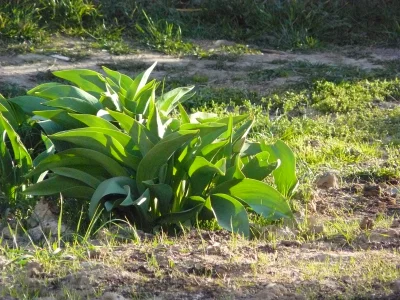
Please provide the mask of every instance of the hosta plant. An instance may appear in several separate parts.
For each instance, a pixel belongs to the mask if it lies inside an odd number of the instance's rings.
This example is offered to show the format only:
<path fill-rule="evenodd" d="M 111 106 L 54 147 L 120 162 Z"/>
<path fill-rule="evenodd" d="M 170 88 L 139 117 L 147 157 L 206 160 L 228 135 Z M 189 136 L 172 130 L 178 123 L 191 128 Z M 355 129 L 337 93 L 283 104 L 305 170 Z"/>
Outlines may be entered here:
<path fill-rule="evenodd" d="M 89 213 L 92 218 L 100 208 L 127 219 L 138 227 L 149 230 L 156 225 L 190 222 L 199 219 L 215 218 L 223 228 L 249 236 L 248 211 L 254 212 L 270 219 L 292 217 L 288 200 L 297 184 L 294 154 L 281 140 L 270 146 L 262 142 L 248 142 L 247 137 L 253 122 L 247 115 L 219 117 L 215 115 L 199 112 L 188 115 L 181 103 L 189 98 L 190 88 L 178 88 L 159 97 L 155 96 L 157 81 L 146 82 L 154 65 L 134 80 L 120 73 L 106 69 L 107 77 L 89 70 L 73 70 L 56 72 L 56 75 L 74 82 L 78 87 L 55 84 L 44 84 L 29 92 L 33 104 L 41 107 L 39 111 L 34 111 L 32 118 L 38 120 L 56 147 L 57 152 L 42 159 L 29 175 L 40 178 L 37 183 L 27 188 L 26 192 L 32 195 L 47 195 L 61 193 L 65 196 L 90 200 Z M 30 99 L 10 99 L 27 109 Z M 270 174 L 272 186 L 264 181 Z M 179 113 L 177 118 L 170 115 L 177 109 Z"/>

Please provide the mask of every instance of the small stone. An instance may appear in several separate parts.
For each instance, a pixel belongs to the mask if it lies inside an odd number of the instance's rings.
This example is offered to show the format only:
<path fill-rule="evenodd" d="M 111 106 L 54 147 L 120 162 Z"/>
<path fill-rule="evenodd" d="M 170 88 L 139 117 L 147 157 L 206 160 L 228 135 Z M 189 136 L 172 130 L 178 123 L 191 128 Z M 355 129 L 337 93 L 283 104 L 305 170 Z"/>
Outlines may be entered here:
<path fill-rule="evenodd" d="M 284 239 L 292 239 L 296 237 L 296 233 L 297 231 L 288 227 L 284 227 L 282 228 L 278 228 L 275 233 L 278 237 L 280 237 Z"/>
<path fill-rule="evenodd" d="M 214 44 L 216 47 L 227 46 L 232 46 L 236 45 L 236 43 L 231 41 L 223 40 L 216 40 L 214 43 Z"/>
<path fill-rule="evenodd" d="M 310 232 L 314 234 L 322 234 L 324 231 L 324 226 L 322 225 L 312 225 L 314 226 L 310 226 Z"/>
<path fill-rule="evenodd" d="M 309 202 L 308 202 L 306 206 L 306 208 L 309 213 L 313 213 L 317 212 L 317 206 L 315 201 L 313 200 Z"/>
<path fill-rule="evenodd" d="M 250 110 L 245 106 L 240 106 L 239 109 L 239 114 L 244 114 L 248 112 Z"/>
<path fill-rule="evenodd" d="M 391 228 L 396 228 L 400 227 L 400 219 L 397 219 L 393 220 L 392 225 L 391 223 Z"/>
<path fill-rule="evenodd" d="M 400 280 L 397 280 L 393 282 L 392 285 L 393 290 L 397 293 L 399 293 L 400 291 Z"/>
<path fill-rule="evenodd" d="M 50 56 L 52 57 L 63 61 L 67 61 L 67 62 L 71 60 L 69 57 L 64 56 L 56 54 Z"/>
<path fill-rule="evenodd" d="M 28 262 L 25 267 L 26 268 L 27 276 L 31 278 L 34 277 L 39 277 L 40 275 L 43 271 L 43 267 L 40 263 L 35 261 L 30 261 L 32 262 Z"/>
<path fill-rule="evenodd" d="M 363 193 L 365 197 L 379 197 L 381 194 L 381 187 L 379 185 L 375 185 L 369 184 L 364 186 Z"/>
<path fill-rule="evenodd" d="M 393 187 L 390 189 L 390 193 L 392 197 L 398 197 L 396 196 L 400 195 L 400 187 Z"/>
<path fill-rule="evenodd" d="M 34 243 L 40 242 L 43 237 L 43 232 L 39 225 L 37 227 L 29 229 L 27 231 L 30 237 Z"/>
<path fill-rule="evenodd" d="M 354 185 L 350 187 L 350 191 L 354 193 L 359 194 L 363 191 L 363 186 L 360 184 L 354 184 Z"/>
<path fill-rule="evenodd" d="M 235 107 L 232 105 L 228 105 L 226 108 L 226 112 L 230 113 L 234 113 L 235 111 Z"/>
<path fill-rule="evenodd" d="M 372 233 L 368 236 L 367 237 L 368 241 L 374 243 L 381 243 L 386 241 L 391 237 L 388 234 L 379 232 L 370 232 Z"/>
<path fill-rule="evenodd" d="M 311 147 L 316 148 L 321 146 L 321 143 L 317 140 L 309 140 L 308 143 Z"/>
<path fill-rule="evenodd" d="M 288 247 L 301 247 L 302 243 L 296 240 L 283 240 L 279 243 L 283 246 Z"/>
<path fill-rule="evenodd" d="M 101 298 L 101 300 L 125 300 L 126 298 L 119 294 L 110 292 L 106 292 L 106 294 L 105 292 Z"/>
<path fill-rule="evenodd" d="M 72 261 L 77 260 L 77 257 L 76 256 L 67 254 L 68 255 L 64 255 L 62 256 L 65 260 Z"/>
<path fill-rule="evenodd" d="M 1 236 L 5 239 L 12 239 L 14 238 L 14 234 L 12 233 L 8 227 L 6 227 L 1 231 L 1 235 L 0 236 Z"/>
<path fill-rule="evenodd" d="M 332 188 L 336 189 L 339 188 L 338 180 L 336 175 L 334 173 L 330 172 L 327 172 L 317 178 L 316 183 L 317 187 L 321 189 L 328 189 Z"/>
<path fill-rule="evenodd" d="M 282 285 L 273 283 L 269 283 L 263 290 L 256 294 L 252 298 L 252 299 L 263 300 L 269 300 L 282 299 L 285 295 L 287 293 L 287 289 Z"/>
<path fill-rule="evenodd" d="M 374 225 L 374 221 L 370 218 L 366 216 L 367 217 L 364 217 L 360 223 L 360 225 L 359 225 L 361 230 L 369 230 L 373 229 Z"/>

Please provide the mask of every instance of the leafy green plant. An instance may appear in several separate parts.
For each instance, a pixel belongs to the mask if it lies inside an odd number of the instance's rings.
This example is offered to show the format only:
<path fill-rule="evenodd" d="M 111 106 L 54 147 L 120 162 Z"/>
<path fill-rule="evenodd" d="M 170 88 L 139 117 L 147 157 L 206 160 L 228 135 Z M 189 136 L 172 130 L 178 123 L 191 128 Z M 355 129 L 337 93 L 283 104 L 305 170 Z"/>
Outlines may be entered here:
<path fill-rule="evenodd" d="M 28 92 L 29 95 L 8 100 L 18 105 L 26 112 L 33 111 L 32 119 L 37 119 L 58 151 L 41 159 L 29 176 L 39 177 L 38 182 L 27 188 L 25 192 L 32 195 L 47 195 L 62 193 L 64 197 L 90 199 L 89 213 L 92 218 L 101 206 L 108 212 L 112 212 L 141 228 L 149 230 L 155 226 L 216 218 L 221 227 L 249 236 L 248 210 L 272 219 L 292 216 L 288 200 L 296 187 L 295 159 L 291 150 L 281 140 L 270 146 L 262 142 L 249 142 L 246 138 L 254 121 L 247 115 L 222 117 L 212 114 L 199 112 L 188 115 L 181 103 L 190 98 L 192 87 L 175 89 L 156 97 L 155 92 L 158 83 L 154 80 L 147 82 L 154 65 L 134 79 L 120 73 L 103 68 L 107 76 L 88 70 L 71 70 L 54 72 L 57 76 L 75 83 L 78 87 L 53 83 L 42 84 Z M 275 188 L 263 181 L 268 175 L 272 175 Z M 179 110 L 179 118 L 170 117 L 175 109 Z"/>
<path fill-rule="evenodd" d="M 31 155 L 23 144 L 17 132 L 17 130 L 21 122 L 21 113 L 11 104 L 0 94 L 0 175 L 0 198 L 3 193 L 8 205 L 9 203 L 15 203 L 23 187 L 23 185 L 28 183 L 27 179 L 24 177 L 31 168 L 33 164 Z"/>

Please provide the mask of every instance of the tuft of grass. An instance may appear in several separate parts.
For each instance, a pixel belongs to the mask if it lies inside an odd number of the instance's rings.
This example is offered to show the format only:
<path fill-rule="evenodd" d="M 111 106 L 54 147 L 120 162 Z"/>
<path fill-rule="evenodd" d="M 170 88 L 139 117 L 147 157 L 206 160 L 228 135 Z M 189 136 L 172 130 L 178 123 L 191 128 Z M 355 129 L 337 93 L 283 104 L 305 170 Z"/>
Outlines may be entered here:
<path fill-rule="evenodd" d="M 182 41 L 182 32 L 180 27 L 166 21 L 155 22 L 143 11 L 147 24 L 143 26 L 136 24 L 136 28 L 147 45 L 148 46 L 153 49 L 170 55 L 176 55 L 195 54 L 198 52 L 198 48 L 194 44 Z"/>

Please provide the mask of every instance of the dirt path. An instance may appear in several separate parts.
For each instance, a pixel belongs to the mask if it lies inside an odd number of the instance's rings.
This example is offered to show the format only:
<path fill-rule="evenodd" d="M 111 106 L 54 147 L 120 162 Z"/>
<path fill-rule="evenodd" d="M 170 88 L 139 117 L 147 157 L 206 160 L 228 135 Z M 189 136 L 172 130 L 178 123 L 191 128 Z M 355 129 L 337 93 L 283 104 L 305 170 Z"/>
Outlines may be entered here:
<path fill-rule="evenodd" d="M 159 63 L 153 74 L 156 78 L 190 78 L 197 84 L 218 87 L 232 87 L 240 89 L 246 89 L 263 93 L 268 92 L 271 88 L 289 83 L 295 83 L 299 78 L 307 74 L 292 72 L 281 74 L 270 74 L 266 80 L 262 78 L 257 79 L 256 70 L 260 73 L 277 70 L 285 63 L 305 62 L 314 65 L 322 65 L 354 68 L 367 71 L 382 68 L 381 62 L 400 59 L 400 49 L 389 49 L 370 48 L 338 52 L 327 52 L 304 54 L 266 50 L 262 54 L 242 55 L 237 57 L 227 56 L 221 56 L 214 59 L 199 59 L 195 57 L 185 57 L 179 58 L 151 52 L 142 52 L 138 54 L 114 56 L 102 51 L 90 50 L 85 54 L 86 58 L 66 57 L 69 61 L 57 58 L 53 55 L 27 54 L 12 56 L 0 56 L 0 82 L 15 84 L 29 89 L 39 83 L 43 75 L 56 70 L 76 68 L 82 68 L 100 71 L 102 65 L 124 72 L 128 75 L 136 74 L 155 61 Z M 354 58 L 349 56 L 355 56 L 360 58 Z"/>

